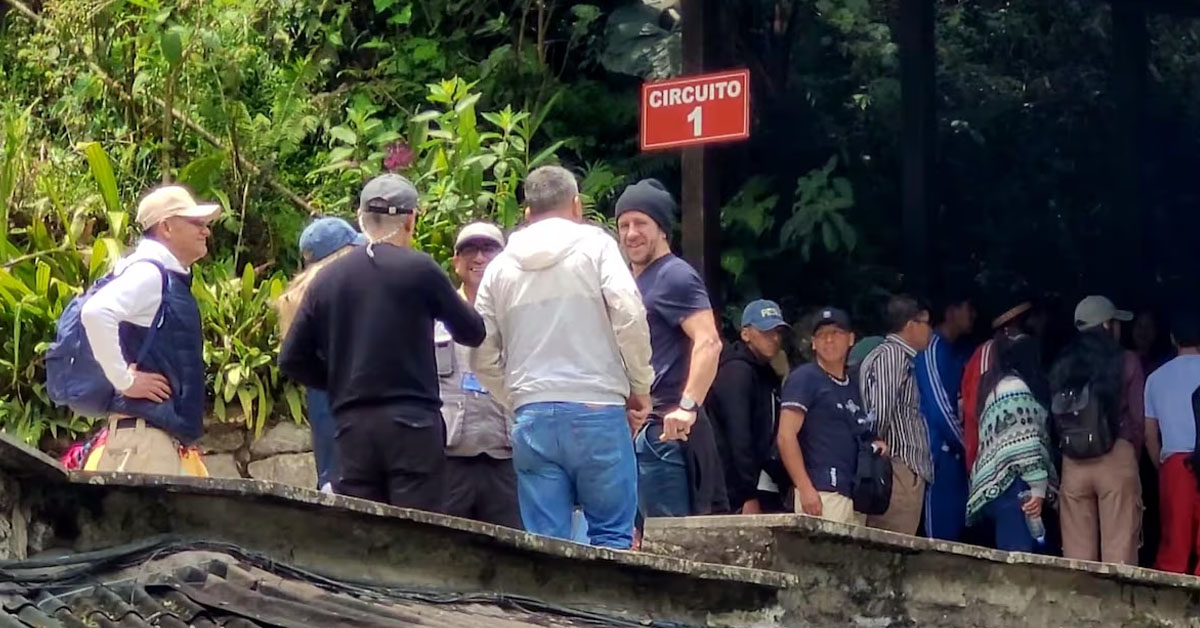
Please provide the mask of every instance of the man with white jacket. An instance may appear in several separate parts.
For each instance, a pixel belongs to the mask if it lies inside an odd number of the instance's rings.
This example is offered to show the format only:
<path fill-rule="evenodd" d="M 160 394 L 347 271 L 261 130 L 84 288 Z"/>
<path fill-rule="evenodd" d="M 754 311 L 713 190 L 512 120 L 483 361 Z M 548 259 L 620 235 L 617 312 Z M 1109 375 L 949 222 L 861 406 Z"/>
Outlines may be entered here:
<path fill-rule="evenodd" d="M 488 265 L 474 305 L 485 321 L 487 338 L 472 354 L 472 364 L 482 385 L 516 411 L 512 446 L 522 521 L 529 532 L 560 538 L 570 538 L 573 508 L 578 504 L 584 512 L 592 545 L 621 549 L 631 548 L 637 504 L 637 465 L 631 436 L 650 412 L 649 390 L 653 378 L 646 314 L 634 280 L 613 237 L 600 228 L 584 224 L 575 176 L 563 168 L 548 165 L 529 174 L 525 186 L 527 227 L 511 236 L 507 248 Z"/>

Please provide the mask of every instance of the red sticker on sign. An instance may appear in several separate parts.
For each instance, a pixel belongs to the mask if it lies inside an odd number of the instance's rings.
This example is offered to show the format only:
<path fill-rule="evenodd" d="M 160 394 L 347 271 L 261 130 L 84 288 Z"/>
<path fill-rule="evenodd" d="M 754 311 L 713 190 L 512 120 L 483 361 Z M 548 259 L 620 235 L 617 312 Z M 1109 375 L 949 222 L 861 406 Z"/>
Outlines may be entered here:
<path fill-rule="evenodd" d="M 707 143 L 744 139 L 749 137 L 749 70 L 734 71 L 680 78 L 643 85 L 641 103 L 641 149 L 645 151 Z"/>

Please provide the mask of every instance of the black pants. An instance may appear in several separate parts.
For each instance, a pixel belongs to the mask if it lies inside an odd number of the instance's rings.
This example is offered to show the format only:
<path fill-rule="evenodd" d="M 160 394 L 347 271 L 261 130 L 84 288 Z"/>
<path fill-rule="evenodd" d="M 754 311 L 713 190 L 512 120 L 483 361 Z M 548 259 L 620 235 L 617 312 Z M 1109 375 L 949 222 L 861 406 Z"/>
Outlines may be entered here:
<path fill-rule="evenodd" d="M 445 514 L 523 530 L 518 502 L 515 471 L 511 459 L 496 459 L 485 454 L 472 457 L 447 456 L 446 461 L 446 495 Z"/>
<path fill-rule="evenodd" d="M 440 417 L 432 421 L 425 417 L 414 419 L 403 416 L 403 410 L 384 411 L 379 409 L 355 410 L 338 413 L 336 441 L 342 474 L 336 485 L 337 493 L 401 507 L 444 513 L 445 444 L 444 424 Z"/>

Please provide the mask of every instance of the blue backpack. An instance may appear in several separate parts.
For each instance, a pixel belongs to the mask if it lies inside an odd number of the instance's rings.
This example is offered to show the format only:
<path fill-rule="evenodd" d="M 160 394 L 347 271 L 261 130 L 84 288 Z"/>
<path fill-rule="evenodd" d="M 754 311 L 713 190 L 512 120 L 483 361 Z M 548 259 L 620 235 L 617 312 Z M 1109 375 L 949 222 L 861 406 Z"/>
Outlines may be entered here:
<path fill-rule="evenodd" d="M 45 361 L 47 394 L 54 404 L 67 407 L 75 414 L 86 417 L 105 417 L 116 392 L 96 360 L 81 321 L 81 311 L 86 301 L 120 274 L 112 273 L 100 279 L 83 294 L 70 301 L 58 319 L 56 337 L 46 353 Z M 161 272 L 163 297 L 154 321 L 139 351 L 137 362 L 141 362 L 147 355 L 157 330 L 164 320 L 168 274 L 162 264 L 153 260 L 139 260 L 132 263 L 147 262 L 154 265 Z"/>

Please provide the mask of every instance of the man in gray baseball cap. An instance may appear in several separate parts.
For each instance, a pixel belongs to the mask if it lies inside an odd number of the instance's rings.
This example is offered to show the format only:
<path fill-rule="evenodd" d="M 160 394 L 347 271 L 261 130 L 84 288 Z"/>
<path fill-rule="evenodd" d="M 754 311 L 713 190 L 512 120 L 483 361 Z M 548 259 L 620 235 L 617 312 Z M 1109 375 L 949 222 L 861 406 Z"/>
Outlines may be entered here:
<path fill-rule="evenodd" d="M 401 175 L 387 174 L 367 182 L 359 201 L 359 222 L 370 243 L 364 247 L 357 247 L 331 263 L 312 281 L 279 354 L 281 371 L 307 387 L 328 390 L 337 428 L 336 446 L 342 470 L 334 489 L 339 493 L 399 506 L 441 512 L 444 508 L 445 427 L 442 420 L 433 332 L 435 320 L 440 321 L 456 343 L 476 347 L 485 339 L 484 322 L 467 301 L 460 297 L 444 271 L 428 255 L 411 249 L 419 198 L 415 187 Z"/>
<path fill-rule="evenodd" d="M 1064 557 L 1112 563 L 1137 564 L 1142 514 L 1142 495 L 1138 466 L 1146 431 L 1144 396 L 1145 380 L 1139 358 L 1119 345 L 1121 323 L 1134 319 L 1131 312 L 1120 310 L 1106 297 L 1095 295 L 1082 299 L 1075 309 L 1074 322 L 1079 334 L 1053 366 L 1050 376 L 1052 397 L 1050 403 L 1063 460 L 1061 479 L 1061 520 Z"/>

